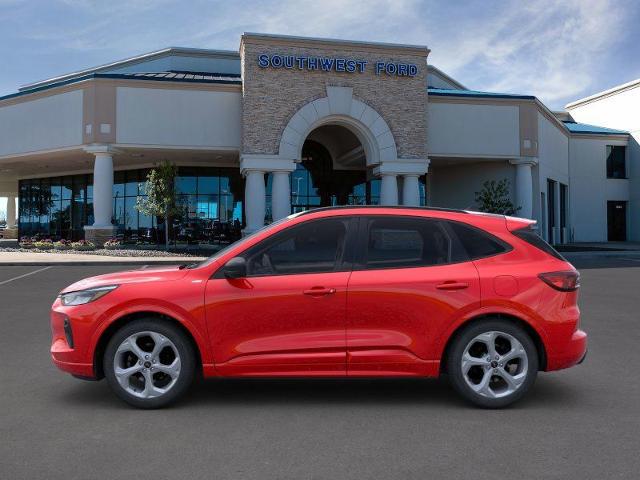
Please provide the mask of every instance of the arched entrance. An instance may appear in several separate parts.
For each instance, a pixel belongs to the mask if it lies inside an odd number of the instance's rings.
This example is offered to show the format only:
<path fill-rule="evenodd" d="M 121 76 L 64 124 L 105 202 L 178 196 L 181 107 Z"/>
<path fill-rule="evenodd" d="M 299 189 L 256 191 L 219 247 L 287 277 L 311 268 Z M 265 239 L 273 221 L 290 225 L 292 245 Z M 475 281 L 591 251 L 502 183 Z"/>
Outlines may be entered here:
<path fill-rule="evenodd" d="M 367 205 L 379 203 L 379 179 L 373 177 L 371 170 L 367 168 L 366 156 L 364 148 L 357 136 L 344 126 L 329 124 L 313 129 L 303 143 L 300 161 L 291 175 L 291 209 L 293 213 L 311 208 L 323 206 L 350 205 Z"/>
<path fill-rule="evenodd" d="M 327 96 L 307 103 L 294 113 L 283 129 L 277 153 L 243 153 L 240 159 L 240 169 L 245 178 L 245 199 L 246 233 L 260 229 L 266 222 L 280 219 L 294 212 L 320 206 L 357 204 L 420 205 L 422 196 L 419 177 L 427 171 L 429 160 L 417 158 L 399 158 L 394 136 L 384 118 L 370 106 L 355 98 L 350 87 L 327 86 Z"/>

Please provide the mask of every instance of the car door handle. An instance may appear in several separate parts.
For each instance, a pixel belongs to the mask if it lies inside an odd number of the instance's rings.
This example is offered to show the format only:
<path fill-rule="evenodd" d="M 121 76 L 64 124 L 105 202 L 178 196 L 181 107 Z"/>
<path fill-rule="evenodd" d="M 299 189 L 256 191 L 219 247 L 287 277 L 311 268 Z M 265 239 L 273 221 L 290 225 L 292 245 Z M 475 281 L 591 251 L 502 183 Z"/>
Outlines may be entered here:
<path fill-rule="evenodd" d="M 442 290 L 458 290 L 465 289 L 469 287 L 469 284 L 465 282 L 447 281 L 440 284 L 436 285 L 436 288 Z"/>
<path fill-rule="evenodd" d="M 316 297 L 324 296 L 337 293 L 335 288 L 316 287 L 312 287 L 314 288 L 308 289 L 303 291 L 303 294 L 311 296 Z"/>

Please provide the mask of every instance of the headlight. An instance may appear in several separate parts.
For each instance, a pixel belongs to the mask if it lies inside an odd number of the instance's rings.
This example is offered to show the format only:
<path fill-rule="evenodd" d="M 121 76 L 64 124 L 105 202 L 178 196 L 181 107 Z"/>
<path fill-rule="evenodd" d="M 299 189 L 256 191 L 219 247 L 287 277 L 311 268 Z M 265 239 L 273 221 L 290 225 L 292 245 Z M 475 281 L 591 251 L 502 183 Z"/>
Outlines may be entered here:
<path fill-rule="evenodd" d="M 118 285 L 112 285 L 110 286 L 105 286 L 93 288 L 85 290 L 71 292 L 60 294 L 59 297 L 64 306 L 71 306 L 82 305 L 97 300 L 118 287 Z"/>

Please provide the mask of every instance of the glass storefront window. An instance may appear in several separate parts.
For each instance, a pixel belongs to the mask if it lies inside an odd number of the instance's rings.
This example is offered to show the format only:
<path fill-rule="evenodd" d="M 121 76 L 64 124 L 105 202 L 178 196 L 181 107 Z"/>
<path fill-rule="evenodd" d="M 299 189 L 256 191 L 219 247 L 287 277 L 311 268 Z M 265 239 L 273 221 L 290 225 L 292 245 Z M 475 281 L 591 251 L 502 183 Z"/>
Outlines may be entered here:
<path fill-rule="evenodd" d="M 179 201 L 184 213 L 172 221 L 171 235 L 173 240 L 226 241 L 239 236 L 243 220 L 244 181 L 237 168 L 186 168 L 180 167 L 176 179 L 176 188 L 180 192 Z M 19 186 L 19 198 L 20 212 L 19 223 L 20 235 L 49 237 L 55 240 L 62 238 L 78 239 L 84 236 L 83 226 L 93 224 L 93 176 L 89 174 L 71 176 L 21 180 Z M 114 173 L 113 200 L 113 222 L 118 238 L 134 243 L 163 241 L 163 235 L 157 231 L 159 219 L 142 214 L 135 208 L 139 194 L 143 196 L 148 169 L 140 170 L 118 171 Z"/>

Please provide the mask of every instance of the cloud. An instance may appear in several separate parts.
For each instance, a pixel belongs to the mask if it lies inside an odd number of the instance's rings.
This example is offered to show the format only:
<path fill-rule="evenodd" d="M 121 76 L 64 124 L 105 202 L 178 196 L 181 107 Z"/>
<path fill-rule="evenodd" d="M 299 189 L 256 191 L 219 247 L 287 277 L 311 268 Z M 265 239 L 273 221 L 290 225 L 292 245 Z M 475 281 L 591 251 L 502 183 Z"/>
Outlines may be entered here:
<path fill-rule="evenodd" d="M 474 88 L 501 92 L 532 93 L 556 107 L 593 89 L 598 79 L 596 73 L 600 62 L 606 61 L 607 52 L 613 49 L 627 31 L 633 31 L 628 24 L 628 9 L 621 6 L 619 2 L 595 0 L 567 0 L 562 2 L 542 1 L 505 6 L 497 18 L 465 23 L 460 30 L 465 31 L 451 42 L 435 41 L 433 60 L 442 68 L 459 77 L 462 82 Z"/>
<path fill-rule="evenodd" d="M 9 60 L 11 55 L 30 56 L 33 71 L 22 71 L 24 82 L 59 74 L 172 45 L 236 50 L 242 32 L 246 31 L 427 45 L 433 50 L 428 60 L 472 89 L 535 94 L 556 109 L 567 101 L 595 91 L 605 82 L 610 86 L 627 81 L 633 71 L 622 58 L 613 59 L 612 54 L 625 38 L 632 50 L 634 42 L 629 40 L 637 31 L 639 5 L 631 0 L 541 0 L 525 2 L 518 0 L 475 1 L 427 0 L 228 0 L 74 0 L 36 1 L 0 0 L 0 18 L 7 27 L 0 29 L 0 54 Z M 635 52 L 627 55 L 635 61 Z M 13 81 L 8 75 L 2 82 Z"/>

